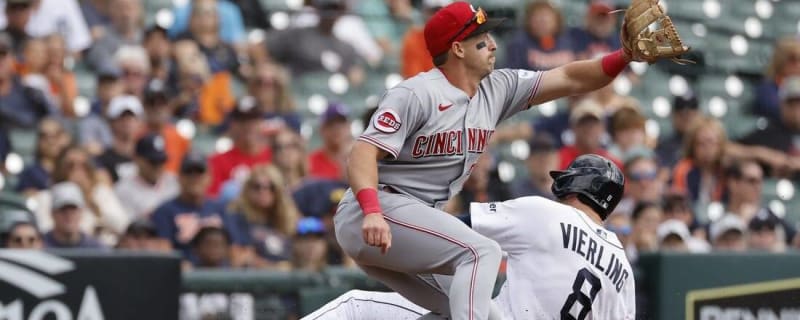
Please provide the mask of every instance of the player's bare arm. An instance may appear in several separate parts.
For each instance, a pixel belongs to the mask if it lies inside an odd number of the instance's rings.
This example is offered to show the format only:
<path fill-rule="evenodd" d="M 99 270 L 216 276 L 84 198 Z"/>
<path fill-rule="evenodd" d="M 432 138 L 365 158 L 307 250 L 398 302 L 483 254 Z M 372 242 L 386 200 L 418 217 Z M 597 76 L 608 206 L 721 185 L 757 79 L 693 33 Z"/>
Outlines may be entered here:
<path fill-rule="evenodd" d="M 542 75 L 541 85 L 538 92 L 530 101 L 530 105 L 537 105 L 545 102 L 563 97 L 584 94 L 601 88 L 609 84 L 616 76 L 616 74 L 610 75 L 607 73 L 613 66 L 604 68 L 604 64 L 614 63 L 622 66 L 621 70 L 628 62 L 620 51 L 600 59 L 576 61 L 544 72 Z"/>
<path fill-rule="evenodd" d="M 361 141 L 356 141 L 350 153 L 347 164 L 347 169 L 350 185 L 355 195 L 361 194 L 363 198 L 365 194 L 377 189 L 378 174 L 377 165 L 377 161 L 387 156 L 388 152 L 380 149 L 371 144 Z M 384 254 L 391 246 L 391 234 L 388 225 L 384 219 L 379 207 L 370 212 L 364 212 L 365 216 L 362 228 L 363 237 L 365 242 L 371 246 L 381 247 Z"/>

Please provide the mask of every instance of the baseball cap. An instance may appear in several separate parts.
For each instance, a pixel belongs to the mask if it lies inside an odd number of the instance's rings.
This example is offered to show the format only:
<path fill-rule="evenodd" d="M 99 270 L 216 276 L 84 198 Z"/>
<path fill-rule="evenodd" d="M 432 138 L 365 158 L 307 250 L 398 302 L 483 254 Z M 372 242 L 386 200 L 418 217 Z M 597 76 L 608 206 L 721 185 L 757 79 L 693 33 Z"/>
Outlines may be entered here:
<path fill-rule="evenodd" d="M 327 215 L 333 212 L 343 196 L 348 186 L 347 184 L 338 180 L 318 179 L 320 180 L 312 180 L 304 183 L 295 190 L 292 194 L 294 200 L 298 208 L 303 216 L 320 217 Z"/>
<path fill-rule="evenodd" d="M 684 243 L 688 243 L 691 236 L 690 235 L 688 228 L 685 223 L 674 219 L 670 219 L 665 221 L 659 225 L 656 231 L 657 238 L 659 243 L 660 243 L 668 236 L 673 234 L 676 235 L 682 239 Z"/>
<path fill-rule="evenodd" d="M 126 235 L 141 235 L 151 237 L 157 237 L 157 231 L 154 224 L 148 219 L 136 219 L 129 224 L 125 232 Z"/>
<path fill-rule="evenodd" d="M 434 14 L 425 25 L 424 31 L 424 35 L 427 48 L 432 57 L 436 57 L 448 51 L 452 43 L 457 41 L 461 41 L 472 36 L 491 31 L 505 21 L 505 18 L 497 19 L 489 18 L 484 10 L 480 8 L 476 9 L 470 4 L 462 1 L 458 1 L 450 4 L 441 9 Z"/>
<path fill-rule="evenodd" d="M 744 235 L 746 228 L 745 224 L 740 217 L 731 214 L 727 214 L 711 224 L 710 228 L 710 238 L 712 242 L 717 240 L 716 239 L 720 236 L 729 231 L 738 231 Z"/>
<path fill-rule="evenodd" d="M 535 154 L 551 152 L 558 150 L 556 143 L 552 136 L 546 133 L 539 133 L 532 138 L 528 143 L 529 149 L 529 154 Z"/>
<path fill-rule="evenodd" d="M 97 82 L 99 83 L 118 80 L 122 75 L 121 71 L 117 68 L 101 68 L 97 73 Z"/>
<path fill-rule="evenodd" d="M 591 100 L 585 100 L 579 104 L 571 111 L 569 119 L 571 124 L 577 123 L 579 121 L 587 117 L 591 117 L 600 120 L 604 120 L 604 112 L 601 106 L 595 102 Z"/>
<path fill-rule="evenodd" d="M 796 76 L 792 77 L 789 77 L 784 80 L 780 87 L 779 92 L 780 101 L 787 101 L 785 100 L 800 98 L 800 77 Z"/>
<path fill-rule="evenodd" d="M 692 93 L 688 93 L 684 95 L 673 96 L 673 103 L 672 107 L 674 111 L 686 110 L 688 109 L 695 110 L 699 109 L 699 103 L 696 95 Z"/>
<path fill-rule="evenodd" d="M 169 100 L 166 85 L 163 80 L 159 79 L 151 79 L 145 88 L 143 97 L 144 101 L 148 106 L 152 105 L 155 101 L 165 102 Z"/>
<path fill-rule="evenodd" d="M 140 101 L 136 96 L 128 95 L 123 95 L 115 97 L 110 101 L 107 113 L 108 118 L 112 119 L 116 119 L 128 112 L 137 117 L 140 117 L 143 113 L 143 109 L 142 105 Z"/>
<path fill-rule="evenodd" d="M 328 104 L 327 108 L 321 117 L 321 123 L 325 124 L 335 120 L 342 120 L 346 121 L 348 117 L 349 113 L 349 109 L 346 105 L 337 102 L 333 102 Z"/>
<path fill-rule="evenodd" d="M 150 134 L 141 138 L 136 142 L 135 149 L 135 154 L 151 162 L 164 163 L 167 159 L 167 155 L 165 151 L 165 143 L 163 137 L 156 134 Z"/>
<path fill-rule="evenodd" d="M 306 217 L 299 220 L 297 224 L 297 235 L 301 236 L 308 235 L 325 235 L 325 229 L 324 224 L 321 219 L 314 217 Z"/>
<path fill-rule="evenodd" d="M 68 181 L 55 184 L 51 188 L 52 203 L 51 208 L 55 210 L 63 208 L 67 206 L 75 206 L 79 208 L 84 208 L 85 204 L 83 194 L 77 184 Z"/>
<path fill-rule="evenodd" d="M 761 208 L 756 214 L 750 221 L 748 225 L 748 229 L 754 231 L 759 231 L 767 229 L 771 230 L 775 230 L 777 226 L 781 226 L 781 220 L 776 215 L 766 208 Z"/>
<path fill-rule="evenodd" d="M 199 153 L 194 152 L 190 152 L 183 158 L 181 164 L 180 169 L 180 173 L 186 173 L 205 172 L 207 169 L 207 160 L 205 156 Z"/>
<path fill-rule="evenodd" d="M 232 120 L 244 120 L 259 119 L 263 118 L 264 114 L 257 106 L 257 102 L 255 98 L 251 96 L 247 96 L 240 98 L 235 107 L 230 114 Z"/>

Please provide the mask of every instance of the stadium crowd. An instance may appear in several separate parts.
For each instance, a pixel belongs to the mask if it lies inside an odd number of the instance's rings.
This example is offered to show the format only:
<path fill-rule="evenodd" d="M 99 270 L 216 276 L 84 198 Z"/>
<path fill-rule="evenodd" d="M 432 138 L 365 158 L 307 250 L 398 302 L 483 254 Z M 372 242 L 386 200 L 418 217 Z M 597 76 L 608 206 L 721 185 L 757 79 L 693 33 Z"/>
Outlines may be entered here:
<path fill-rule="evenodd" d="M 4 167 L 7 184 L 2 191 L 24 197 L 28 207 L 2 211 L 2 245 L 9 248 L 78 248 L 180 252 L 187 268 L 242 268 L 319 271 L 327 265 L 351 265 L 333 239 L 331 217 L 347 185 L 343 165 L 359 124 L 370 125 L 370 111 L 357 115 L 352 106 L 330 101 L 314 123 L 319 148 L 309 151 L 311 138 L 301 133 L 305 115 L 292 90 L 293 80 L 318 71 L 341 72 L 352 87 L 364 85 L 366 72 L 389 66 L 406 78 L 433 67 L 422 37 L 423 20 L 449 0 L 309 0 L 279 29 L 258 0 L 210 0 L 176 1 L 170 22 L 145 24 L 145 0 L 5 0 L 0 25 L 0 152 L 2 159 L 22 147 L 12 140 L 14 130 L 36 130 L 32 155 L 17 174 Z M 625 198 L 606 223 L 624 242 L 632 262 L 640 253 L 660 250 L 694 252 L 758 250 L 779 253 L 800 245 L 796 222 L 761 201 L 765 177 L 796 179 L 800 168 L 800 43 L 796 36 L 779 40 L 752 102 L 753 111 L 769 121 L 743 137 L 729 140 L 723 122 L 703 113 L 697 90 L 673 97 L 670 132 L 656 139 L 646 129 L 648 103 L 615 92 L 613 85 L 583 97 L 571 97 L 557 113 L 501 128 L 495 134 L 492 151 L 485 154 L 461 193 L 448 204 L 449 213 L 464 214 L 470 201 L 498 201 L 532 195 L 552 198 L 548 171 L 563 168 L 579 154 L 596 153 L 611 158 L 627 175 Z M 567 26 L 557 6 L 545 1 L 532 2 L 502 36 L 506 45 L 498 50 L 503 67 L 543 70 L 618 49 L 618 15 L 609 14 L 614 5 L 593 0 L 588 6 L 583 26 Z M 497 165 L 504 145 L 519 140 L 527 141 L 526 171 L 510 182 L 500 178 Z M 199 129 L 229 138 L 230 146 L 206 155 L 193 148 L 193 139 L 176 124 L 188 120 Z M 75 65 L 86 65 L 97 85 L 89 104 L 80 103 Z M 246 30 L 266 30 L 262 37 L 249 37 Z"/>

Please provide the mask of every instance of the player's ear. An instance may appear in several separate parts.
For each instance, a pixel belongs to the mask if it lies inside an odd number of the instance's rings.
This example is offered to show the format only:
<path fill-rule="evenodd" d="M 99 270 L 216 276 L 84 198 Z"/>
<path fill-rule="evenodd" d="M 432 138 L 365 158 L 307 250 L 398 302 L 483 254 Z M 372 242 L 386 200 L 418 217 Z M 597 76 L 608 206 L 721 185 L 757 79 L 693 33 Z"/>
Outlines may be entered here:
<path fill-rule="evenodd" d="M 459 58 L 464 58 L 465 53 L 465 49 L 463 43 L 459 41 L 455 41 L 457 42 L 453 42 L 451 46 L 451 50 L 455 56 L 456 55 Z"/>

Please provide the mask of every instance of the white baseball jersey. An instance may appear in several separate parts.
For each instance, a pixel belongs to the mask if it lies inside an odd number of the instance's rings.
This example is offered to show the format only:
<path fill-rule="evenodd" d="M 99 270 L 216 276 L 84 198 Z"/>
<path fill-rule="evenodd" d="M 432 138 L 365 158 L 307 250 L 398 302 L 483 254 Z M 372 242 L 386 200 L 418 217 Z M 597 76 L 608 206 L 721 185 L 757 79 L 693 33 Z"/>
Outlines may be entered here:
<path fill-rule="evenodd" d="M 508 253 L 507 280 L 497 298 L 498 304 L 516 319 L 611 319 L 626 320 L 635 318 L 635 285 L 632 270 L 621 244 L 616 235 L 590 219 L 582 212 L 572 207 L 540 197 L 523 197 L 503 202 L 489 203 L 472 203 L 470 210 L 474 230 L 498 242 L 503 250 Z"/>
<path fill-rule="evenodd" d="M 472 97 L 452 85 L 437 67 L 406 80 L 387 91 L 382 98 L 369 126 L 359 138 L 389 153 L 393 159 L 378 162 L 379 183 L 390 186 L 398 192 L 414 197 L 429 205 L 439 208 L 449 199 L 460 191 L 478 158 L 486 149 L 491 136 L 499 122 L 529 107 L 529 101 L 537 93 L 542 73 L 534 71 L 503 69 L 493 71 L 481 81 L 476 94 Z"/>
<path fill-rule="evenodd" d="M 572 207 L 540 197 L 523 197 L 503 202 L 487 203 L 473 203 L 470 209 L 473 229 L 498 242 L 507 255 L 507 279 L 495 301 L 506 319 L 560 319 L 628 320 L 635 318 L 635 283 L 631 268 L 621 244 L 614 234 L 591 220 L 583 213 Z M 314 320 L 326 320 L 415 319 L 426 312 L 396 293 L 379 293 L 353 290 L 340 297 L 303 319 Z"/>

